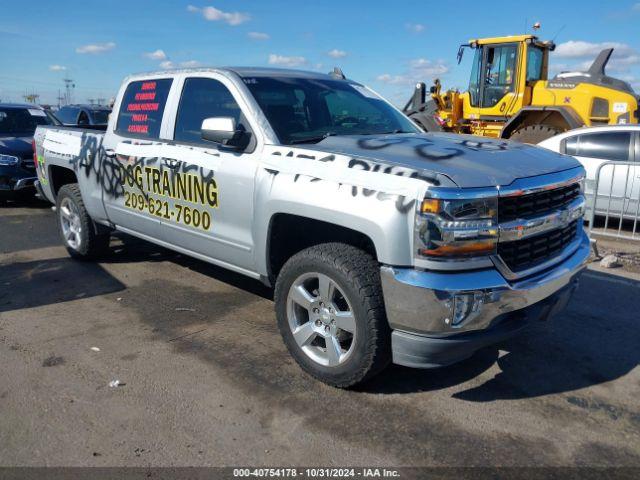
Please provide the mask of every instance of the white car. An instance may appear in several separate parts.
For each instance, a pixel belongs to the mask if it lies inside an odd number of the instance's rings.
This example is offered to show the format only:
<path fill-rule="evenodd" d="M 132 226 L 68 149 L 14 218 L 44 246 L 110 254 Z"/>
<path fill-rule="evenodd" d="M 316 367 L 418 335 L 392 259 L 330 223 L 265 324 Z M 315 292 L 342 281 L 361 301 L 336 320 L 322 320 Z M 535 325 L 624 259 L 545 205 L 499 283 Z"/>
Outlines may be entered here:
<path fill-rule="evenodd" d="M 581 128 L 565 132 L 540 142 L 538 145 L 553 151 L 573 156 L 582 163 L 587 173 L 586 187 L 587 207 L 589 211 L 592 204 L 598 167 L 604 163 L 613 161 L 637 163 L 634 165 L 611 165 L 602 167 L 597 188 L 598 196 L 595 213 L 599 215 L 612 214 L 618 217 L 622 211 L 627 219 L 640 218 L 640 125 L 617 125 L 611 126 Z"/>

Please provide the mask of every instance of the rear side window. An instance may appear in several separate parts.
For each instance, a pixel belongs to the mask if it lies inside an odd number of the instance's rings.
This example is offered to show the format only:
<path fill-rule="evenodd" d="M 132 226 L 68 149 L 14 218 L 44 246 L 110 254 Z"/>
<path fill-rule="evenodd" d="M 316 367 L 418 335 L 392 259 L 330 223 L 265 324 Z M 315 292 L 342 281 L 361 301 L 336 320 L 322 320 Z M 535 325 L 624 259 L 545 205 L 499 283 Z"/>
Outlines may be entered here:
<path fill-rule="evenodd" d="M 76 125 L 77 121 L 79 109 L 70 107 L 61 107 L 55 114 L 58 119 L 64 124 Z"/>
<path fill-rule="evenodd" d="M 139 136 L 147 138 L 159 138 L 162 118 L 170 88 L 172 83 L 172 79 L 158 79 L 132 82 L 128 86 L 122 99 L 116 129 L 118 133 L 129 136 Z"/>
<path fill-rule="evenodd" d="M 565 153 L 569 155 L 615 161 L 629 161 L 629 151 L 631 139 L 631 132 L 603 132 L 578 135 L 566 139 L 565 144 Z"/>
<path fill-rule="evenodd" d="M 223 84 L 216 80 L 207 78 L 186 78 L 177 114 L 174 136 L 174 140 L 178 141 L 196 143 L 204 142 L 201 138 L 201 126 L 204 119 L 212 117 L 231 117 L 236 121 L 236 125 L 242 125 L 241 110 L 230 92 Z"/>

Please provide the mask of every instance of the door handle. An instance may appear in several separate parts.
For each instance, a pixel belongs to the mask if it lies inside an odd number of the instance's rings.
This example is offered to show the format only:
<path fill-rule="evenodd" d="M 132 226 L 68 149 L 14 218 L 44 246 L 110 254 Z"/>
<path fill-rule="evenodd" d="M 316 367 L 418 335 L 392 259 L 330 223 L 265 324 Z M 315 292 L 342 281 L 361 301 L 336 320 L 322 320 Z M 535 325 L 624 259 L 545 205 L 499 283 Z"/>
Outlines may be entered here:
<path fill-rule="evenodd" d="M 114 158 L 116 157 L 116 153 L 114 149 L 105 149 L 104 151 L 106 156 L 109 158 Z"/>

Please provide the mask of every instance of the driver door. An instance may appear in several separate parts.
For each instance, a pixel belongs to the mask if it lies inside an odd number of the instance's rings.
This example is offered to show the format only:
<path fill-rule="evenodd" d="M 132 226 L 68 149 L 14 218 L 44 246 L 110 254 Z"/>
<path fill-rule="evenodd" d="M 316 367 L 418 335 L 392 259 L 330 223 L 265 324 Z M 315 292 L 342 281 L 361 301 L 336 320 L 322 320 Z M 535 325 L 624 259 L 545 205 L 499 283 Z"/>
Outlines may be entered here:
<path fill-rule="evenodd" d="M 481 116 L 504 116 L 511 110 L 511 104 L 517 99 L 516 85 L 517 73 L 518 44 L 484 45 L 482 52 L 482 63 L 481 84 L 479 98 Z"/>
<path fill-rule="evenodd" d="M 211 262 L 241 271 L 252 272 L 255 268 L 252 226 L 254 210 L 254 186 L 261 146 L 254 135 L 258 128 L 250 124 L 242 99 L 226 78 L 208 73 L 199 74 L 182 75 L 179 104 L 176 105 L 172 132 L 167 134 L 174 139 L 168 144 L 157 179 L 159 189 L 163 190 L 161 221 L 162 239 L 178 249 Z M 202 120 L 213 117 L 232 118 L 238 126 L 248 132 L 250 139 L 246 149 L 234 150 L 203 139 L 201 135 Z"/>

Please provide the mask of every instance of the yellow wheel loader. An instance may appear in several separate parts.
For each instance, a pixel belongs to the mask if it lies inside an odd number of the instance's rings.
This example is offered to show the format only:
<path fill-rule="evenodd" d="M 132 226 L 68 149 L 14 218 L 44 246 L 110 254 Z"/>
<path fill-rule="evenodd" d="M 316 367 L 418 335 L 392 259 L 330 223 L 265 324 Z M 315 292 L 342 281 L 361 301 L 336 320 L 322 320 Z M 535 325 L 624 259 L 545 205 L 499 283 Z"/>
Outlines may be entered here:
<path fill-rule="evenodd" d="M 567 72 L 548 79 L 549 52 L 556 48 L 553 42 L 539 40 L 534 34 L 471 40 L 468 44 L 461 45 L 457 55 L 459 64 L 466 48 L 475 51 L 468 91 L 462 93 L 456 90 L 441 91 L 440 81 L 436 78 L 428 99 L 424 82 L 417 84 L 412 97 L 404 108 L 404 112 L 426 131 L 445 131 L 500 138 L 509 138 L 528 143 L 536 143 L 564 131 L 583 126 L 638 123 L 638 98 L 627 82 L 607 76 L 604 70 L 614 49 L 603 49 L 587 72 Z"/>

